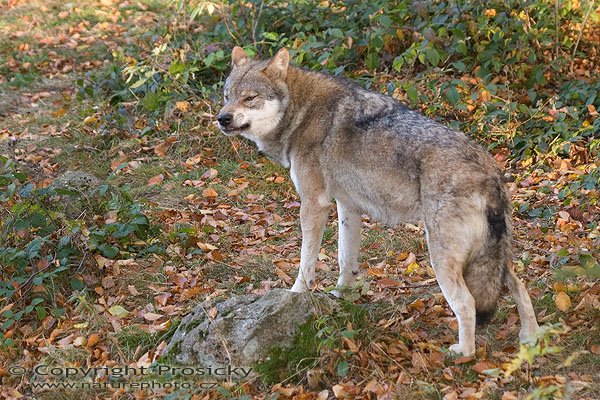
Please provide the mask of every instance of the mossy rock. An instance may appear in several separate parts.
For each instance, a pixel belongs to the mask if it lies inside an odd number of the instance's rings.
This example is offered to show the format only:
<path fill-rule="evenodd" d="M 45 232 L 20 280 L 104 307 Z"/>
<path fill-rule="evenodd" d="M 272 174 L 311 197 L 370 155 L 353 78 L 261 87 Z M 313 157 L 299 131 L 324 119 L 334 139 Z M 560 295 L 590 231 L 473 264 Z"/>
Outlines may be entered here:
<path fill-rule="evenodd" d="M 177 363 L 215 368 L 226 366 L 239 367 L 250 367 L 267 359 L 272 353 L 272 349 L 289 349 L 294 345 L 296 338 L 306 324 L 320 316 L 334 313 L 339 310 L 338 303 L 328 295 L 316 293 L 296 293 L 281 289 L 274 289 L 262 296 L 248 295 L 237 296 L 216 304 L 209 302 L 202 303 L 183 319 L 171 340 L 167 352 L 168 357 L 174 359 Z M 232 379 L 241 379 L 245 376 L 231 376 Z M 216 316 L 210 311 L 216 309 Z"/>
<path fill-rule="evenodd" d="M 60 209 L 69 219 L 77 219 L 81 218 L 86 214 L 95 214 L 100 208 L 102 201 L 102 197 L 100 193 L 100 188 L 106 184 L 93 175 L 82 171 L 69 171 L 57 177 L 49 188 L 55 195 L 53 196 L 54 200 L 60 203 Z"/>

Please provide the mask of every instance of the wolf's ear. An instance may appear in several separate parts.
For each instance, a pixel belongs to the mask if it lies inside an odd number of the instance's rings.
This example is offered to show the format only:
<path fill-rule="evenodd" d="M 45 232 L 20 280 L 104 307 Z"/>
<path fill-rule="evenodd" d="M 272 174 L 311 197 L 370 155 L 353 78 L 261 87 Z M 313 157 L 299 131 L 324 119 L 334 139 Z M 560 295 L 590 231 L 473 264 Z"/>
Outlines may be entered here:
<path fill-rule="evenodd" d="M 240 47 L 239 46 L 235 46 L 232 51 L 232 66 L 234 67 L 238 67 L 244 64 L 248 61 L 248 57 L 244 50 Z"/>
<path fill-rule="evenodd" d="M 278 51 L 269 64 L 263 71 L 266 75 L 273 77 L 278 77 L 282 79 L 286 78 L 290 55 L 286 48 L 283 48 Z"/>

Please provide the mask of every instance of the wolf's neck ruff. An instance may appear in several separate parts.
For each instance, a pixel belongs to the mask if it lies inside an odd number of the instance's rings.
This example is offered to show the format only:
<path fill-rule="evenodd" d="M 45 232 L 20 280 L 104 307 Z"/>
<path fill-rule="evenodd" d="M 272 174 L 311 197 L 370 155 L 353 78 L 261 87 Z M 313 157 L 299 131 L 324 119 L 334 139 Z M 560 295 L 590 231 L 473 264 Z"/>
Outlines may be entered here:
<path fill-rule="evenodd" d="M 269 134 L 259 136 L 252 133 L 244 134 L 248 139 L 255 141 L 262 152 L 285 167 L 290 168 L 290 153 L 294 147 L 302 151 L 323 142 L 327 132 L 326 126 L 332 123 L 335 118 L 335 111 L 341 100 L 339 96 L 341 91 L 346 92 L 347 88 L 342 85 L 333 78 L 320 74 L 292 67 L 289 67 L 285 84 L 285 90 L 287 97 L 281 103 L 281 118 Z"/>

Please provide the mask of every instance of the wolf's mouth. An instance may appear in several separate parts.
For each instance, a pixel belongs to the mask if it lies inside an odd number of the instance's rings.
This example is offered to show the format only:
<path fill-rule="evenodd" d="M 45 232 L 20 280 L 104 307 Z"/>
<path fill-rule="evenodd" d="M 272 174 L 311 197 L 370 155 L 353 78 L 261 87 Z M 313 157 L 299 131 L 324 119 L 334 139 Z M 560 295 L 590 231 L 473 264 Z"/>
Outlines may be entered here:
<path fill-rule="evenodd" d="M 249 123 L 245 123 L 239 127 L 233 127 L 231 126 L 225 127 L 219 124 L 219 127 L 224 134 L 229 135 L 235 135 L 247 130 L 250 126 L 250 124 Z"/>

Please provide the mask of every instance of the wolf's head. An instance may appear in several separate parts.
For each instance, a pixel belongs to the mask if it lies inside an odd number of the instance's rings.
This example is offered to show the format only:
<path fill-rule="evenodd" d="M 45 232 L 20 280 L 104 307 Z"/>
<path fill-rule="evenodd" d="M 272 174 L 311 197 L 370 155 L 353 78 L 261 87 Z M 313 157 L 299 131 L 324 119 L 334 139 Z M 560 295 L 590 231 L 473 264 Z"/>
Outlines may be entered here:
<path fill-rule="evenodd" d="M 271 60 L 259 61 L 249 59 L 243 49 L 236 46 L 232 52 L 232 70 L 225 83 L 224 92 L 224 105 L 217 117 L 220 129 L 227 135 L 233 135 L 240 134 L 250 139 L 257 141 L 274 131 L 283 117 L 289 101 L 289 95 L 286 80 L 289 62 L 289 54 L 287 49 L 281 49 Z"/>

